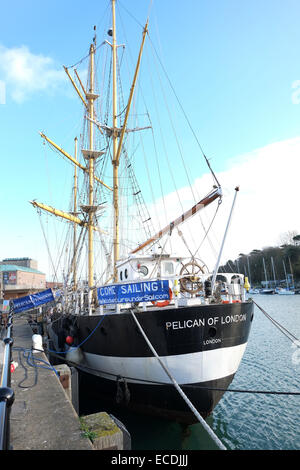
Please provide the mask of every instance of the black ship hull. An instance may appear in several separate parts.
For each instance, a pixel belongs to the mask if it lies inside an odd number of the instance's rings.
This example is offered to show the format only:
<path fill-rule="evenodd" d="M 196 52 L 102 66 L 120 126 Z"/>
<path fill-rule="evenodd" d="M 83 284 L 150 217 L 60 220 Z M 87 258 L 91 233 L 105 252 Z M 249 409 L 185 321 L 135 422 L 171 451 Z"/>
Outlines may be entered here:
<path fill-rule="evenodd" d="M 146 413 L 156 414 L 185 423 L 192 423 L 197 420 L 150 349 L 129 311 L 123 313 L 109 313 L 102 315 L 70 315 L 53 322 L 49 327 L 49 335 L 56 351 L 66 353 L 64 359 L 82 371 L 93 388 L 99 390 L 100 395 L 111 399 L 116 403 Z M 231 382 L 238 368 L 246 347 L 253 317 L 253 302 L 243 303 L 199 305 L 195 306 L 155 308 L 135 313 L 139 323 L 156 352 L 181 388 L 202 416 L 206 417 L 212 412 Z M 66 341 L 67 336 L 73 339 L 72 347 L 68 348 Z"/>

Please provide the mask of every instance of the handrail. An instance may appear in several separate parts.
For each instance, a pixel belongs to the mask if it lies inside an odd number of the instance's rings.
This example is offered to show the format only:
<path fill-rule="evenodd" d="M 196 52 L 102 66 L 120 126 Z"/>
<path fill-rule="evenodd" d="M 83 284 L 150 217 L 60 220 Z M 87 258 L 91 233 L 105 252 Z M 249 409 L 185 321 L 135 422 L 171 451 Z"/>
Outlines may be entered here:
<path fill-rule="evenodd" d="M 13 316 L 11 311 L 8 317 L 8 323 L 6 327 L 7 329 L 6 336 L 3 341 L 4 343 L 3 366 L 2 372 L 0 380 L 0 450 L 9 450 L 10 442 L 10 422 L 9 422 L 11 406 L 12 406 L 14 399 L 14 391 L 10 388 L 11 382 L 11 351 L 13 343 L 12 334 L 12 320 Z"/>

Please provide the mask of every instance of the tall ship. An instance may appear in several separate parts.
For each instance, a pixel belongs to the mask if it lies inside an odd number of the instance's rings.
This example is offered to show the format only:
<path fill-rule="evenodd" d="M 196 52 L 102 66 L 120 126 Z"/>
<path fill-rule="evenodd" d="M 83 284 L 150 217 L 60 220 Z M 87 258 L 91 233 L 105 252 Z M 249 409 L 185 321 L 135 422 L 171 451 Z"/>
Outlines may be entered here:
<path fill-rule="evenodd" d="M 57 224 L 61 219 L 70 227 L 69 244 L 69 258 L 64 271 L 63 286 L 53 290 L 52 308 L 47 311 L 49 350 L 66 362 L 78 368 L 100 394 L 129 408 L 146 413 L 156 414 L 185 423 L 196 422 L 195 415 L 174 385 L 174 380 L 204 419 L 212 412 L 236 374 L 246 348 L 253 317 L 253 302 L 246 298 L 245 278 L 240 273 L 219 273 L 220 260 L 232 213 L 231 209 L 214 265 L 209 269 L 199 253 L 207 240 L 222 199 L 222 188 L 208 160 L 199 147 L 195 160 L 202 157 L 211 178 L 210 187 L 197 187 L 197 175 L 193 174 L 190 184 L 190 194 L 185 201 L 168 203 L 168 198 L 150 199 L 151 190 L 167 188 L 173 178 L 181 177 L 185 167 L 181 142 L 169 131 L 163 133 L 163 122 L 151 119 L 148 111 L 140 114 L 138 107 L 146 97 L 142 94 L 141 71 L 145 44 L 152 46 L 148 23 L 141 29 L 140 42 L 127 93 L 121 83 L 125 47 L 117 41 L 116 0 L 111 0 L 109 22 L 102 42 L 96 30 L 85 61 L 87 73 L 85 83 L 76 67 L 64 67 L 83 110 L 83 132 L 79 140 L 75 139 L 74 151 L 68 153 L 42 131 L 41 138 L 74 167 L 71 210 L 62 210 L 35 200 L 31 202 L 38 212 L 52 214 Z M 165 150 L 160 150 L 154 139 L 155 131 L 163 136 L 169 155 L 169 164 L 173 177 L 168 176 L 166 164 L 159 170 Z M 158 116 L 162 119 L 168 114 L 166 105 L 157 97 Z M 205 228 L 201 215 L 210 208 L 212 214 L 209 226 Z M 232 209 L 238 192 L 235 187 Z M 175 145 L 179 146 L 179 153 L 174 152 Z M 158 93 L 158 84 L 153 90 Z"/>

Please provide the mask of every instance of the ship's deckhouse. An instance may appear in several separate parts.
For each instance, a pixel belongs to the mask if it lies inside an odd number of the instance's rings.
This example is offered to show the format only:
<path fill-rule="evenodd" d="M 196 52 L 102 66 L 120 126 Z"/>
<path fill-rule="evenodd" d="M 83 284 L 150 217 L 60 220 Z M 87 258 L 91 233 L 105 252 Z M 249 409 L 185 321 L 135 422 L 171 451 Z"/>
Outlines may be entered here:
<path fill-rule="evenodd" d="M 127 258 L 117 262 L 118 282 L 127 282 L 139 280 L 154 279 L 168 279 L 171 281 L 175 279 L 182 279 L 181 286 L 182 290 L 193 294 L 197 293 L 204 288 L 204 281 L 212 279 L 213 274 L 200 262 L 194 261 L 184 257 L 172 256 L 168 254 L 158 255 L 160 254 L 153 254 L 151 255 L 131 255 Z M 236 296 L 242 290 L 244 282 L 244 276 L 239 273 L 223 273 L 217 275 L 216 280 L 221 289 L 231 285 Z M 184 278 L 188 282 L 194 284 L 191 286 L 185 286 Z"/>
<path fill-rule="evenodd" d="M 120 260 L 117 265 L 118 273 L 118 281 L 121 282 L 131 281 L 139 279 L 156 278 L 173 278 L 180 275 L 180 271 L 184 263 L 185 258 L 167 255 L 132 255 L 125 260 Z"/>

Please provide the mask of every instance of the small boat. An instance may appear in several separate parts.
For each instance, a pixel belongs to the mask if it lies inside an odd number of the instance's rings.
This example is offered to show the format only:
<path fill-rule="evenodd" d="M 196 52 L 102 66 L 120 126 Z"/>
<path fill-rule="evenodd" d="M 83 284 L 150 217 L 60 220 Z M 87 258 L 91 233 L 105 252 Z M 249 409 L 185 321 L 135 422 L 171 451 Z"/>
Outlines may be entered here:
<path fill-rule="evenodd" d="M 276 292 L 275 289 L 269 288 L 264 288 L 266 289 L 261 289 L 260 294 L 268 295 L 272 295 L 277 293 Z"/>
<path fill-rule="evenodd" d="M 295 291 L 294 290 L 290 290 L 286 288 L 279 288 L 275 290 L 278 295 L 294 295 L 295 293 Z"/>
<path fill-rule="evenodd" d="M 277 290 L 277 294 L 282 295 L 294 295 L 295 293 L 293 278 L 291 262 L 289 257 L 289 261 L 291 272 L 291 273 L 289 276 L 287 273 L 285 263 L 283 259 L 283 264 L 285 276 L 286 288 L 278 288 Z"/>
<path fill-rule="evenodd" d="M 256 288 L 250 288 L 248 292 L 250 294 L 259 294 L 260 292 L 260 290 Z"/>
<path fill-rule="evenodd" d="M 272 295 L 276 293 L 275 289 L 269 287 L 269 282 L 267 276 L 266 266 L 264 258 L 263 259 L 263 264 L 265 276 L 265 285 L 266 287 L 260 290 L 260 294 L 268 295 Z"/>

